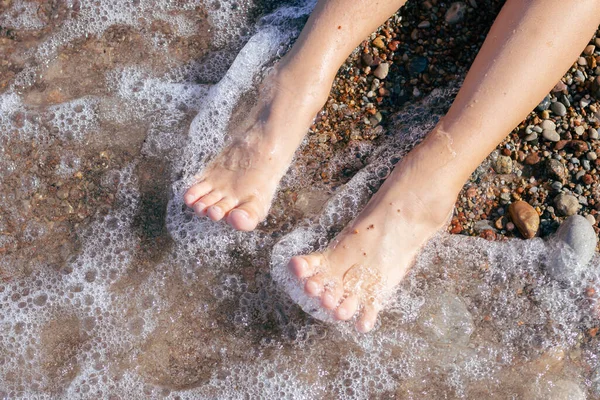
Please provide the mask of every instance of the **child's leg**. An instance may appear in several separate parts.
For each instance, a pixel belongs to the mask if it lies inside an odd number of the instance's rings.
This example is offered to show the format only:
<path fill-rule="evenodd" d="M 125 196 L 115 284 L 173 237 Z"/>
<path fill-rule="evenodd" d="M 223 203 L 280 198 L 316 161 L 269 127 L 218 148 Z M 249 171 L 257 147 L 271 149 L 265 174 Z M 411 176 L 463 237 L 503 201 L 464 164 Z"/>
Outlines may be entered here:
<path fill-rule="evenodd" d="M 249 114 L 243 126 L 237 127 L 237 134 L 232 142 L 204 172 L 200 182 L 191 187 L 184 196 L 184 201 L 200 215 L 206 215 L 216 221 L 226 217 L 229 224 L 240 230 L 252 230 L 266 216 L 278 183 L 287 169 L 295 151 L 301 142 L 312 120 L 327 99 L 332 82 L 339 67 L 354 48 L 403 4 L 405 0 L 380 1 L 350 0 L 322 0 L 318 4 L 292 49 L 263 83 L 257 103 Z"/>
<path fill-rule="evenodd" d="M 463 85 L 448 114 L 423 142 L 404 158 L 358 218 L 338 236 L 325 252 L 292 258 L 289 269 L 300 278 L 306 278 L 305 287 L 307 294 L 319 297 L 324 308 L 335 309 L 336 318 L 343 320 L 349 319 L 362 307 L 361 315 L 357 328 L 364 333 L 373 328 L 380 306 L 381 291 L 389 291 L 399 283 L 406 273 L 419 249 L 447 220 L 459 191 L 474 169 L 547 93 L 571 65 L 600 23 L 600 0 L 508 0 L 496 20 Z"/>

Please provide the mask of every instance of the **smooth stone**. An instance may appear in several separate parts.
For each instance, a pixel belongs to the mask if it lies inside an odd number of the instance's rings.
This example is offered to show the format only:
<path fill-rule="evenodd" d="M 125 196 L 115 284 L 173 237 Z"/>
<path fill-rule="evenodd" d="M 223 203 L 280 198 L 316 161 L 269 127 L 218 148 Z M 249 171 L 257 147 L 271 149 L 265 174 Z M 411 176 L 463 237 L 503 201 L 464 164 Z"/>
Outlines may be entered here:
<path fill-rule="evenodd" d="M 579 275 L 592 259 L 594 255 L 598 240 L 592 225 L 585 217 L 578 215 L 573 215 L 564 221 L 559 228 L 550 243 L 553 244 L 553 249 L 549 255 L 547 268 L 551 275 L 556 279 L 563 281 L 568 281 L 574 279 L 578 279 Z"/>
<path fill-rule="evenodd" d="M 559 194 L 554 200 L 555 207 L 559 214 L 565 216 L 570 216 L 575 215 L 578 211 L 580 206 L 579 202 L 576 197 L 568 194 Z"/>
<path fill-rule="evenodd" d="M 555 131 L 557 127 L 554 121 L 546 119 L 542 121 L 541 126 L 542 129 L 551 130 Z"/>
<path fill-rule="evenodd" d="M 583 52 L 585 55 L 589 55 L 588 56 L 593 54 L 595 50 L 596 46 L 591 44 L 587 46 L 586 47 Z"/>
<path fill-rule="evenodd" d="M 558 82 L 552 90 L 552 92 L 561 92 L 565 90 L 567 90 L 567 86 L 562 80 Z"/>
<path fill-rule="evenodd" d="M 383 43 L 383 38 L 382 36 L 378 36 L 372 41 L 372 45 L 382 50 L 384 50 L 386 47 L 384 41 Z"/>
<path fill-rule="evenodd" d="M 551 101 L 551 99 L 549 95 L 548 95 L 544 97 L 544 98 L 538 105 L 535 109 L 539 112 L 546 110 L 550 107 Z"/>
<path fill-rule="evenodd" d="M 549 141 L 554 142 L 558 142 L 560 139 L 560 135 L 554 130 L 544 129 L 542 133 L 543 138 Z"/>
<path fill-rule="evenodd" d="M 551 104 L 551 109 L 556 115 L 561 116 L 565 116 L 567 112 L 565 105 L 560 102 L 555 102 Z"/>
<path fill-rule="evenodd" d="M 408 70 L 411 75 L 411 76 L 415 76 L 423 72 L 427 69 L 428 63 L 428 59 L 422 56 L 418 56 L 413 58 L 410 62 L 408 66 Z"/>
<path fill-rule="evenodd" d="M 438 296 L 437 298 L 431 299 L 431 303 L 426 303 L 421 310 L 417 323 L 419 327 L 429 339 L 438 343 L 447 344 L 467 345 L 474 330 L 475 326 L 471 315 L 462 299 L 453 293 L 445 292 Z"/>
<path fill-rule="evenodd" d="M 533 238 L 536 234 L 539 228 L 540 220 L 538 213 L 533 207 L 526 202 L 522 201 L 517 201 L 510 204 L 508 210 L 512 221 L 524 237 L 528 239 Z"/>
<path fill-rule="evenodd" d="M 596 76 L 592 83 L 592 90 L 591 94 L 598 99 L 600 99 L 600 76 Z"/>
<path fill-rule="evenodd" d="M 600 136 L 598 132 L 595 128 L 589 128 L 588 133 L 588 138 L 593 140 L 597 140 Z"/>
<path fill-rule="evenodd" d="M 463 20 L 466 12 L 467 7 L 465 3 L 461 2 L 453 2 L 445 15 L 445 21 L 450 25 L 455 25 Z"/>
<path fill-rule="evenodd" d="M 587 64 L 588 64 L 586 59 L 584 58 L 586 57 L 579 57 L 577 61 L 578 65 L 583 66 L 587 66 Z"/>
<path fill-rule="evenodd" d="M 577 126 L 574 128 L 574 132 L 578 135 L 581 136 L 585 132 L 585 128 L 584 127 L 580 125 L 581 126 Z"/>
<path fill-rule="evenodd" d="M 494 164 L 494 170 L 499 174 L 508 174 L 512 172 L 513 167 L 513 163 L 512 159 L 508 156 L 504 156 L 502 155 L 497 157 L 497 159 Z"/>
<path fill-rule="evenodd" d="M 596 152 L 592 151 L 591 151 L 586 154 L 586 158 L 591 161 L 593 161 L 597 159 L 597 155 Z"/>
<path fill-rule="evenodd" d="M 389 64 L 387 63 L 381 63 L 375 70 L 373 73 L 377 78 L 381 79 L 385 79 L 387 76 L 389 72 Z"/>
<path fill-rule="evenodd" d="M 418 24 L 418 28 L 425 29 L 425 28 L 429 28 L 431 25 L 430 21 L 424 20 L 426 21 L 423 21 Z"/>
<path fill-rule="evenodd" d="M 524 137 L 525 141 L 529 141 L 527 142 L 533 141 L 538 139 L 538 134 L 536 132 L 532 132 L 532 133 Z"/>

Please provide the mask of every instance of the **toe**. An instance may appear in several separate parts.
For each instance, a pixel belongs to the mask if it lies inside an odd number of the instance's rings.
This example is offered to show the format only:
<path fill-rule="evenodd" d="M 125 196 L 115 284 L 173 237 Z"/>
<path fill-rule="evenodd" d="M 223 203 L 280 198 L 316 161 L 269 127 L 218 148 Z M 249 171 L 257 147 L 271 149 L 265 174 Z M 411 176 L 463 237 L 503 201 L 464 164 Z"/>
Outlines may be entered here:
<path fill-rule="evenodd" d="M 335 317 L 339 320 L 346 321 L 352 318 L 356 311 L 358 307 L 359 301 L 358 297 L 355 295 L 349 295 L 340 305 L 335 312 Z"/>
<path fill-rule="evenodd" d="M 333 282 L 325 289 L 323 294 L 321 298 L 321 303 L 324 308 L 331 310 L 335 309 L 338 306 L 343 295 L 344 294 L 343 287 L 339 282 Z"/>
<path fill-rule="evenodd" d="M 214 221 L 218 221 L 222 219 L 235 205 L 235 200 L 226 197 L 221 200 L 215 204 L 207 208 L 206 213 L 209 218 Z"/>
<path fill-rule="evenodd" d="M 377 318 L 379 312 L 378 308 L 372 305 L 367 305 L 363 310 L 361 316 L 356 324 L 356 328 L 359 332 L 364 333 L 370 332 L 374 328 Z"/>
<path fill-rule="evenodd" d="M 230 212 L 227 218 L 227 221 L 234 229 L 242 231 L 251 231 L 255 229 L 259 222 L 258 211 L 253 201 L 247 202 L 241 204 Z"/>
<path fill-rule="evenodd" d="M 314 275 L 307 280 L 304 287 L 305 291 L 309 296 L 316 297 L 320 295 L 323 291 L 324 286 L 323 283 L 323 279 L 322 275 L 318 274 Z"/>
<path fill-rule="evenodd" d="M 200 198 L 194 205 L 193 208 L 198 216 L 202 216 L 206 215 L 207 209 L 222 199 L 222 194 L 217 191 L 213 191 Z"/>
<path fill-rule="evenodd" d="M 185 203 L 188 207 L 192 207 L 196 201 L 207 194 L 212 190 L 212 185 L 205 181 L 203 181 L 193 185 L 193 186 L 188 189 L 184 195 L 183 199 Z"/>
<path fill-rule="evenodd" d="M 295 276 L 299 278 L 306 278 L 311 276 L 315 273 L 318 266 L 320 265 L 318 256 L 308 255 L 310 256 L 296 256 L 291 258 L 288 267 Z"/>

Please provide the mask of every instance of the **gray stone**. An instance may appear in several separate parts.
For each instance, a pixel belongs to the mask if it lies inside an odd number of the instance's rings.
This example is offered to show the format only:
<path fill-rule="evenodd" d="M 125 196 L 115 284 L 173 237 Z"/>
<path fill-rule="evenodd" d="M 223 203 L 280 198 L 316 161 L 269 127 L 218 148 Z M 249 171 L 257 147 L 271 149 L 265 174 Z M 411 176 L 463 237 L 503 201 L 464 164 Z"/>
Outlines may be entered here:
<path fill-rule="evenodd" d="M 558 142 L 560 139 L 560 135 L 554 130 L 544 129 L 542 133 L 542 135 L 544 138 L 545 139 L 552 142 Z"/>
<path fill-rule="evenodd" d="M 579 202 L 576 197 L 566 194 L 559 194 L 554 200 L 555 206 L 559 214 L 566 216 L 571 216 L 576 214 L 580 207 Z"/>
<path fill-rule="evenodd" d="M 543 120 L 541 124 L 541 128 L 544 130 L 550 130 L 555 131 L 556 129 L 556 125 L 554 121 L 547 119 L 545 120 Z"/>
<path fill-rule="evenodd" d="M 551 99 L 549 95 L 547 95 L 538 105 L 536 108 L 537 111 L 540 112 L 548 109 L 551 103 Z"/>
<path fill-rule="evenodd" d="M 461 2 L 452 3 L 445 16 L 445 20 L 449 25 L 453 25 L 461 22 L 464 18 L 466 11 L 467 7 L 465 3 Z"/>
<path fill-rule="evenodd" d="M 567 112 L 565 105 L 560 102 L 555 102 L 551 104 L 551 109 L 556 115 L 561 116 L 565 116 Z"/>
<path fill-rule="evenodd" d="M 389 72 L 389 64 L 387 63 L 381 63 L 375 70 L 373 73 L 377 78 L 381 79 L 385 79 L 387 76 Z"/>
<path fill-rule="evenodd" d="M 546 164 L 546 172 L 550 178 L 560 181 L 561 183 L 565 181 L 566 177 L 566 173 L 564 165 L 558 160 L 554 159 L 549 159 Z"/>
<path fill-rule="evenodd" d="M 528 135 L 524 137 L 525 141 L 529 141 L 527 142 L 533 141 L 538 139 L 538 134 L 535 132 L 533 132 Z"/>
<path fill-rule="evenodd" d="M 598 240 L 592 225 L 585 217 L 578 215 L 573 215 L 563 222 L 550 242 L 552 246 L 552 251 L 550 252 L 547 264 L 548 272 L 556 279 L 563 281 L 569 281 L 574 279 L 578 279 L 579 274 L 583 269 L 593 258 Z"/>

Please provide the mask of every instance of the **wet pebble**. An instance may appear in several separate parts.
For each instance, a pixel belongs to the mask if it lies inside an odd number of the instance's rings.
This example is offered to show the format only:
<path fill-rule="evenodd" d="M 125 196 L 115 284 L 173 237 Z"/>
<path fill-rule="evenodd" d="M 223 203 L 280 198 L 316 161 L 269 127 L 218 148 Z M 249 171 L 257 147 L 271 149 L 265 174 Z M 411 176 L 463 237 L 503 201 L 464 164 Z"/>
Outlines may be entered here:
<path fill-rule="evenodd" d="M 540 220 L 538 213 L 533 207 L 526 202 L 522 201 L 516 201 L 510 205 L 508 210 L 512 221 L 518 229 L 521 234 L 527 239 L 532 238 L 535 236 L 539 228 Z"/>
<path fill-rule="evenodd" d="M 429 339 L 439 343 L 448 344 L 458 344 L 467 345 L 474 330 L 474 326 L 473 319 L 465 304 L 459 296 L 449 292 L 444 292 L 436 299 L 432 299 L 431 303 L 425 305 L 422 309 L 418 321 L 418 325 Z"/>
<path fill-rule="evenodd" d="M 557 242 L 554 247 L 548 261 L 548 271 L 557 279 L 564 281 L 569 281 L 572 277 L 576 279 L 579 272 L 579 268 L 586 266 L 594 256 L 596 247 L 598 240 L 592 225 L 585 217 L 578 215 L 573 215 L 563 222 L 555 234 L 554 238 Z"/>
<path fill-rule="evenodd" d="M 538 105 L 535 109 L 539 112 L 546 110 L 550 107 L 551 101 L 551 99 L 549 95 L 547 95 Z"/>
<path fill-rule="evenodd" d="M 425 71 L 428 65 L 428 59 L 422 56 L 418 56 L 413 58 L 410 62 L 408 66 L 408 70 L 411 75 L 411 76 L 415 76 Z"/>
<path fill-rule="evenodd" d="M 466 12 L 467 7 L 465 3 L 461 2 L 453 2 L 445 15 L 445 21 L 450 25 L 455 25 L 463 20 Z"/>

